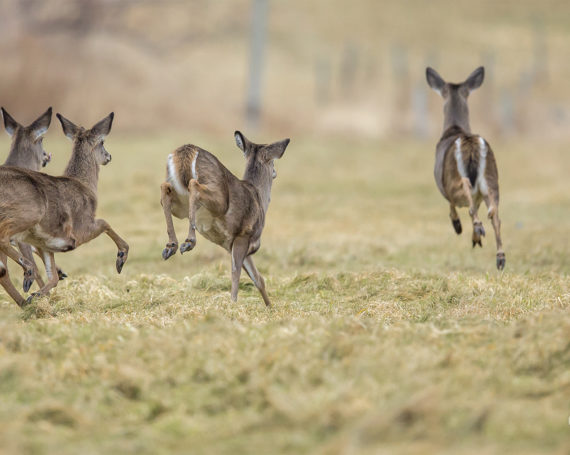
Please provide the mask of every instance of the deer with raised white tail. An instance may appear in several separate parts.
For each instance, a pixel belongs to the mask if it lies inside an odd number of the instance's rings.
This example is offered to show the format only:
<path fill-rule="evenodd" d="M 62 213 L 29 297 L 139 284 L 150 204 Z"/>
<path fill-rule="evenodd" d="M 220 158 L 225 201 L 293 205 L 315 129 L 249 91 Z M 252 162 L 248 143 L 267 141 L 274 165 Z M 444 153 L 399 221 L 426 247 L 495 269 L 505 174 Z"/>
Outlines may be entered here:
<path fill-rule="evenodd" d="M 444 99 L 444 120 L 443 133 L 437 145 L 434 174 L 437 185 L 442 195 L 450 202 L 450 217 L 457 235 L 462 233 L 462 226 L 455 207 L 468 207 L 473 226 L 472 246 L 482 246 L 481 238 L 486 234 L 478 214 L 479 205 L 484 201 L 488 209 L 488 217 L 491 221 L 495 232 L 497 250 L 496 265 L 500 271 L 504 268 L 506 260 L 500 233 L 498 173 L 494 154 L 489 144 L 483 137 L 471 133 L 467 100 L 470 93 L 482 85 L 484 78 L 484 67 L 478 67 L 463 83 L 448 83 L 434 70 L 428 66 L 426 73 L 427 84 Z"/>
<path fill-rule="evenodd" d="M 51 289 L 57 285 L 59 279 L 55 269 L 54 253 L 70 251 L 104 233 L 114 241 L 118 249 L 116 268 L 119 274 L 127 260 L 129 246 L 104 220 L 95 218 L 97 203 L 97 189 L 99 166 L 108 164 L 111 160 L 111 156 L 105 149 L 103 141 L 110 132 L 114 115 L 112 113 L 88 130 L 77 126 L 59 114 L 57 115 L 62 125 L 64 133 L 73 143 L 72 155 L 63 176 L 56 177 L 37 172 L 11 167 L 0 167 L 0 251 L 19 264 L 24 270 L 24 275 L 31 276 L 33 272 L 32 263 L 11 246 L 10 240 L 15 238 L 19 241 L 28 243 L 36 247 L 44 257 L 48 281 L 39 291 L 30 297 L 47 295 Z M 21 295 L 13 295 L 3 281 L 2 284 L 19 306 L 23 306 L 26 302 Z M 0 264 L 0 277 L 5 276 L 7 272 L 6 264 Z"/>
<path fill-rule="evenodd" d="M 242 181 L 233 175 L 214 155 L 194 145 L 185 145 L 177 149 L 168 157 L 165 182 L 161 186 L 161 202 L 165 216 L 169 240 L 162 254 L 163 259 L 169 259 L 178 249 L 178 242 L 174 229 L 172 215 L 182 219 L 189 218 L 189 232 L 185 242 L 180 245 L 180 253 L 192 250 L 196 244 L 196 230 L 207 239 L 228 251 L 231 256 L 231 271 L 232 277 L 231 294 L 232 300 L 237 301 L 239 281 L 242 267 L 253 281 L 267 306 L 271 305 L 265 287 L 264 279 L 255 267 L 252 256 L 260 248 L 260 240 L 270 199 L 272 182 L 276 175 L 274 160 L 282 157 L 289 143 L 289 139 L 269 144 L 256 144 L 247 140 L 241 132 L 236 131 L 234 135 L 237 146 L 241 149 L 246 160 L 246 168 Z"/>
<path fill-rule="evenodd" d="M 38 171 L 49 163 L 51 159 L 51 155 L 46 152 L 43 147 L 43 138 L 50 126 L 52 113 L 52 107 L 49 108 L 33 122 L 29 126 L 24 126 L 17 122 L 3 107 L 0 108 L 2 115 L 6 132 L 12 139 L 9 155 L 3 165 L 18 167 L 35 171 Z M 34 260 L 32 252 L 38 253 L 36 249 L 29 245 L 21 242 L 17 246 L 27 260 L 28 259 L 32 264 L 34 269 L 34 277 L 24 277 L 23 289 L 26 293 L 34 280 L 35 280 L 40 288 L 45 285 Z M 15 290 L 7 273 L 0 280 L 10 289 L 10 293 L 14 295 Z M 0 262 L 5 264 L 6 258 L 5 253 L 0 252 Z M 58 268 L 58 275 L 60 279 L 64 279 L 67 275 Z"/>

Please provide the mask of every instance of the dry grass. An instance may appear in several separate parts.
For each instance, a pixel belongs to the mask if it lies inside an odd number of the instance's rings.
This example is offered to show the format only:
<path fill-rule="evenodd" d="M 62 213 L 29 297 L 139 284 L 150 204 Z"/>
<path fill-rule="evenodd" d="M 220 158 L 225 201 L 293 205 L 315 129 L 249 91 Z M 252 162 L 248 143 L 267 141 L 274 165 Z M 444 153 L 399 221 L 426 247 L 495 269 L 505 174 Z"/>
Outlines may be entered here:
<path fill-rule="evenodd" d="M 484 249 L 471 250 L 469 221 L 463 210 L 464 235 L 456 236 L 431 176 L 433 144 L 294 139 L 280 164 L 262 246 L 256 261 L 267 282 L 274 309 L 266 310 L 255 288 L 243 277 L 238 304 L 230 302 L 229 259 L 223 251 L 200 237 L 195 251 L 163 262 L 159 256 L 166 240 L 158 189 L 166 156 L 174 146 L 190 140 L 216 153 L 235 173 L 241 173 L 242 159 L 229 134 L 219 138 L 196 135 L 140 138 L 111 136 L 107 142 L 114 161 L 101 171 L 99 212 L 132 244 L 130 258 L 121 277 L 114 274 L 115 247 L 108 238 L 99 238 L 75 252 L 57 257 L 70 276 L 48 297 L 22 311 L 0 293 L 0 449 L 1 453 L 60 454 L 85 453 L 319 453 L 323 454 L 400 453 L 483 453 L 504 454 L 567 453 L 570 386 L 570 293 L 568 163 L 567 145 L 494 144 L 501 173 L 503 234 L 507 255 L 506 272 L 497 274 L 490 223 Z M 62 169 L 70 149 L 55 127 L 46 141 L 46 148 L 55 154 L 52 174 Z M 177 223 L 179 235 L 184 236 L 186 223 Z M 22 272 L 12 269 L 18 282 Z"/>

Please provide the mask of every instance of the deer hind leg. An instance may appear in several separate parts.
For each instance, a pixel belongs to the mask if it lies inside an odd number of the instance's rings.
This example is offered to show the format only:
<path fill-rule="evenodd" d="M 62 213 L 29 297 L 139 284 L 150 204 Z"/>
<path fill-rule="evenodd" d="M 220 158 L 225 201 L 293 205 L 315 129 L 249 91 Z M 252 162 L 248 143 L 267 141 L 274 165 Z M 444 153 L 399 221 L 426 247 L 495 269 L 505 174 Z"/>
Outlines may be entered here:
<path fill-rule="evenodd" d="M 29 289 L 34 281 L 34 268 L 33 264 L 20 253 L 10 245 L 10 242 L 5 240 L 0 240 L 0 250 L 10 258 L 20 265 L 24 271 L 24 284 L 23 282 L 24 289 Z"/>
<path fill-rule="evenodd" d="M 27 302 L 29 303 L 35 298 L 45 296 L 55 287 L 56 287 L 59 281 L 59 277 L 57 272 L 57 268 L 55 264 L 54 253 L 52 252 L 47 252 L 42 250 L 38 250 L 38 254 L 40 254 L 46 267 L 46 271 L 48 279 L 47 283 L 41 287 L 39 291 L 34 293 L 28 297 Z"/>
<path fill-rule="evenodd" d="M 237 237 L 233 242 L 231 251 L 232 265 L 232 276 L 231 297 L 234 302 L 237 301 L 237 298 L 239 286 L 239 281 L 242 267 L 248 251 L 249 245 L 249 239 L 246 237 Z"/>
<path fill-rule="evenodd" d="M 20 307 L 24 306 L 26 302 L 24 298 L 17 290 L 12 283 L 9 276 L 7 265 L 7 258 L 6 253 L 0 252 L 0 284 L 6 291 L 9 295 Z"/>
<path fill-rule="evenodd" d="M 195 228 L 196 230 L 195 221 L 197 208 L 200 198 L 201 192 L 206 193 L 204 185 L 200 185 L 196 179 L 191 179 L 188 186 L 189 192 L 189 229 L 187 238 L 182 244 L 180 248 L 181 255 L 182 253 L 192 250 L 196 245 L 196 235 Z"/>
<path fill-rule="evenodd" d="M 243 267 L 261 294 L 264 301 L 267 307 L 271 307 L 271 303 L 267 294 L 265 287 L 265 283 L 263 278 L 258 271 L 254 263 L 251 255 L 245 258 L 243 262 Z"/>
<path fill-rule="evenodd" d="M 219 214 L 221 215 L 227 211 L 227 199 L 225 193 L 219 191 L 219 190 L 210 188 L 208 185 L 200 184 L 197 179 L 191 179 L 189 183 L 189 229 L 188 236 L 185 241 L 180 247 L 181 254 L 194 248 L 196 244 L 196 228 L 195 224 L 196 212 L 199 206 L 203 206 L 214 215 Z"/>
<path fill-rule="evenodd" d="M 471 192 L 472 187 L 470 182 L 467 177 L 462 178 L 462 183 L 465 196 L 468 202 L 469 208 L 469 213 L 472 219 L 473 227 L 472 241 L 472 245 L 474 248 L 477 244 L 482 247 L 481 237 L 485 236 L 485 231 L 483 225 L 478 216 L 478 210 L 480 201 L 474 202 Z"/>
<path fill-rule="evenodd" d="M 174 228 L 171 208 L 173 188 L 170 183 L 165 182 L 161 186 L 161 203 L 164 213 L 167 227 L 168 241 L 162 253 L 162 258 L 166 260 L 176 253 L 178 246 L 178 242 Z"/>
<path fill-rule="evenodd" d="M 455 231 L 458 235 L 462 233 L 462 227 L 460 219 L 455 206 L 454 204 L 450 204 L 450 218 Z"/>
<path fill-rule="evenodd" d="M 91 229 L 82 243 L 86 243 L 91 240 L 99 236 L 100 234 L 105 233 L 114 241 L 118 249 L 116 264 L 116 269 L 119 274 L 121 273 L 122 269 L 128 258 L 129 246 L 111 227 L 104 219 L 96 219 L 93 223 Z"/>
<path fill-rule="evenodd" d="M 35 281 L 41 289 L 45 284 L 40 274 L 39 269 L 33 257 L 33 249 L 31 245 L 22 242 L 18 242 L 18 248 L 22 254 L 33 266 L 34 271 L 34 275 L 31 282 L 28 280 L 24 279 L 23 284 L 23 288 L 24 292 L 28 292 L 33 281 Z"/>
<path fill-rule="evenodd" d="M 497 270 L 503 270 L 505 266 L 506 260 L 505 254 L 503 250 L 502 241 L 500 231 L 501 222 L 499 217 L 498 210 L 498 198 L 494 197 L 494 195 L 489 195 L 485 197 L 485 203 L 488 208 L 488 218 L 491 219 L 493 227 L 495 233 L 497 250 L 496 260 Z"/>

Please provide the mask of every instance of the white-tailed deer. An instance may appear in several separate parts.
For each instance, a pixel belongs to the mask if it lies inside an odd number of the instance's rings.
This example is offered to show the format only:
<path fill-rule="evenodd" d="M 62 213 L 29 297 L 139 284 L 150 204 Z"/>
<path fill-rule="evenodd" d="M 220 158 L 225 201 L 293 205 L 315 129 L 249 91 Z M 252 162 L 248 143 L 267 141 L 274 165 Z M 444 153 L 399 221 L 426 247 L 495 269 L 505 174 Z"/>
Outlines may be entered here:
<path fill-rule="evenodd" d="M 246 161 L 246 168 L 242 181 L 233 175 L 214 155 L 194 145 L 184 145 L 169 155 L 167 163 L 166 181 L 161 186 L 161 202 L 165 215 L 169 240 L 162 254 L 164 260 L 172 256 L 178 248 L 178 242 L 174 229 L 172 215 L 180 219 L 189 218 L 189 232 L 185 242 L 180 247 L 181 254 L 192 249 L 196 246 L 196 230 L 210 241 L 221 246 L 231 254 L 232 283 L 231 292 L 232 300 L 237 301 L 240 274 L 243 267 L 261 294 L 266 305 L 270 307 L 270 301 L 265 288 L 264 280 L 255 267 L 252 256 L 260 248 L 260 240 L 270 199 L 272 182 L 276 175 L 273 161 L 282 157 L 290 140 L 286 139 L 269 145 L 252 143 L 243 136 L 240 131 L 234 133 L 237 146 L 243 151 Z"/>
<path fill-rule="evenodd" d="M 5 128 L 7 133 L 11 136 L 12 140 L 9 154 L 3 166 L 11 166 L 38 171 L 47 165 L 51 159 L 51 154 L 48 154 L 43 148 L 43 138 L 49 127 L 51 122 L 52 111 L 51 107 L 28 126 L 24 126 L 17 122 L 2 106 L 1 110 Z M 29 277 L 25 276 L 23 286 L 26 293 L 35 278 L 40 288 L 45 285 L 32 255 L 33 247 L 24 243 L 19 243 L 18 246 L 24 257 L 32 263 L 34 268 L 34 277 Z M 12 284 L 7 273 L 0 280 L 3 282 L 14 292 Z M 67 276 L 58 268 L 58 275 L 61 280 Z M 5 263 L 6 259 L 5 254 L 0 252 L 0 262 Z"/>
<path fill-rule="evenodd" d="M 10 239 L 15 238 L 19 241 L 28 243 L 36 247 L 44 257 L 48 279 L 44 287 L 30 297 L 45 295 L 58 284 L 58 276 L 55 270 L 54 253 L 70 251 L 105 232 L 118 246 L 116 269 L 120 273 L 127 259 L 129 247 L 125 241 L 115 233 L 106 221 L 95 218 L 97 203 L 97 187 L 99 166 L 108 164 L 111 160 L 111 156 L 104 148 L 103 141 L 110 132 L 114 115 L 112 113 L 88 130 L 77 126 L 59 114 L 57 116 L 61 123 L 65 135 L 73 141 L 73 152 L 63 176 L 56 177 L 37 172 L 11 167 L 0 167 L 0 250 L 23 268 L 25 274 L 32 275 L 32 264 L 10 245 Z M 26 301 L 19 295 L 11 295 L 21 307 Z M 6 274 L 6 267 L 2 264 L 0 268 L 0 277 Z M 10 292 L 2 282 L 5 289 Z"/>
<path fill-rule="evenodd" d="M 434 171 L 435 180 L 440 191 L 450 204 L 450 217 L 457 235 L 462 232 L 461 223 L 455 207 L 468 207 L 473 224 L 472 245 L 482 246 L 481 237 L 486 234 L 478 215 L 478 208 L 483 200 L 488 208 L 488 216 L 492 223 L 495 233 L 497 249 L 496 264 L 499 270 L 503 269 L 506 261 L 500 233 L 498 172 L 493 152 L 487 141 L 482 136 L 471 134 L 467 99 L 470 92 L 480 87 L 484 79 L 484 68 L 479 66 L 463 83 L 446 83 L 436 71 L 428 66 L 426 73 L 428 85 L 444 99 L 444 120 L 443 133 L 436 147 L 436 159 Z"/>

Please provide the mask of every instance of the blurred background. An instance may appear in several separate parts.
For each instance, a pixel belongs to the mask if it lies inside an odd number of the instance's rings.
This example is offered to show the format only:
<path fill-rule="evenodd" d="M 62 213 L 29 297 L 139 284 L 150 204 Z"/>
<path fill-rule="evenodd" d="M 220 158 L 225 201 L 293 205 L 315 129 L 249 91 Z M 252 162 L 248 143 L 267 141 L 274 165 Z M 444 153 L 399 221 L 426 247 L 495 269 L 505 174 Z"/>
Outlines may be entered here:
<path fill-rule="evenodd" d="M 272 132 L 280 137 L 302 133 L 377 138 L 409 136 L 435 139 L 442 126 L 441 100 L 427 88 L 424 75 L 426 64 L 435 67 L 446 80 L 460 81 L 481 64 L 487 68 L 485 84 L 471 99 L 473 129 L 491 137 L 519 135 L 560 140 L 570 135 L 570 4 L 563 0 L 461 1 L 293 0 L 74 0 L 0 0 L 0 103 L 18 119 L 31 120 L 50 105 L 72 119 L 90 124 L 113 109 L 117 114 L 116 130 L 136 132 L 179 131 L 231 134 L 235 128 Z"/>
<path fill-rule="evenodd" d="M 99 213 L 133 246 L 127 276 L 146 273 L 184 277 L 212 267 L 226 279 L 227 257 L 222 249 L 203 240 L 190 257 L 160 260 L 166 239 L 165 224 L 158 197 L 167 155 L 184 143 L 194 143 L 212 152 L 239 178 L 243 174 L 244 158 L 235 145 L 232 132 L 238 129 L 254 142 L 265 143 L 289 137 L 293 140 L 279 164 L 257 266 L 271 278 L 306 271 L 359 270 L 386 266 L 432 269 L 495 271 L 495 244 L 491 225 L 484 220 L 488 234 L 483 252 L 472 250 L 468 214 L 461 210 L 466 235 L 456 236 L 449 222 L 448 206 L 435 187 L 432 171 L 435 147 L 443 126 L 442 100 L 425 82 L 425 66 L 430 65 L 449 81 L 462 82 L 479 64 L 487 68 L 484 85 L 470 96 L 472 132 L 483 134 L 496 151 L 500 177 L 503 236 L 509 267 L 519 271 L 570 270 L 570 206 L 567 171 L 570 160 L 570 4 L 566 1 L 425 1 L 253 0 L 216 1 L 140 0 L 0 0 L 0 104 L 21 123 L 29 124 L 50 105 L 76 123 L 88 128 L 113 110 L 116 114 L 112 133 L 106 143 L 114 161 L 99 174 Z M 114 273 L 114 243 L 100 239 L 57 261 L 70 274 Z M 43 145 L 55 157 L 45 171 L 56 176 L 64 170 L 72 149 L 55 117 Z M 0 163 L 8 153 L 10 139 L 5 133 L 0 134 Z M 180 238 L 186 234 L 187 220 L 174 220 Z"/>

